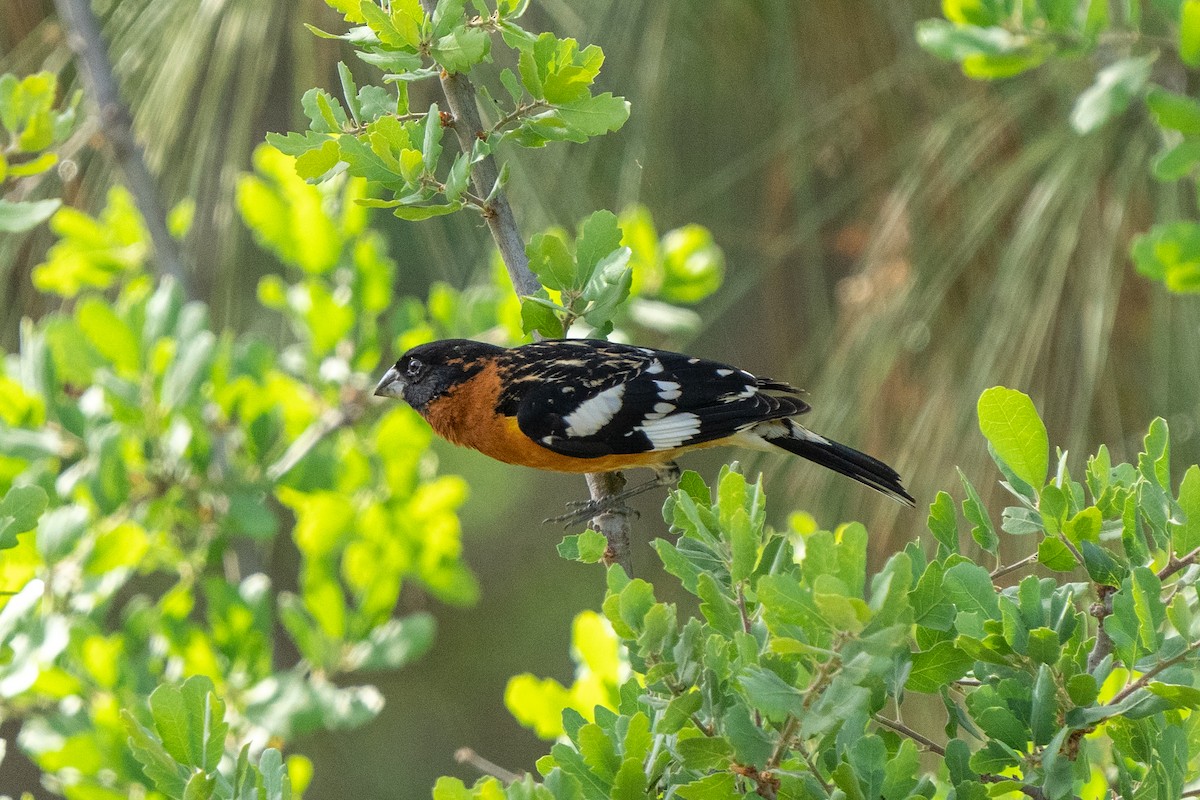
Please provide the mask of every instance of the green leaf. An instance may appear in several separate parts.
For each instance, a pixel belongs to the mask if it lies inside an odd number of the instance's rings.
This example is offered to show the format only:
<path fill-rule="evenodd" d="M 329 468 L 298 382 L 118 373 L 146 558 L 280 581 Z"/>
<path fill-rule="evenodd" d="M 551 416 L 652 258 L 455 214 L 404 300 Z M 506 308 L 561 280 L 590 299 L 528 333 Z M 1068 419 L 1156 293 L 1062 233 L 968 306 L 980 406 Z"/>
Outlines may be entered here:
<path fill-rule="evenodd" d="M 36 201 L 13 201 L 0 198 L 0 232 L 9 233 L 20 233 L 31 229 L 41 224 L 51 217 L 61 207 L 61 200 L 56 198 Z"/>
<path fill-rule="evenodd" d="M 615 744 L 606 732 L 597 724 L 592 723 L 584 725 L 577 733 L 577 745 L 584 762 L 591 770 L 595 774 L 604 780 L 611 781 L 620 765 L 620 760 L 617 754 Z"/>
<path fill-rule="evenodd" d="M 958 468 L 958 473 L 967 497 L 962 501 L 962 509 L 965 518 L 973 524 L 971 534 L 976 543 L 987 552 L 996 555 L 999 539 L 994 526 L 978 493 L 963 471 Z"/>
<path fill-rule="evenodd" d="M 45 491 L 38 486 L 13 486 L 0 501 L 0 550 L 16 547 L 18 543 L 17 535 L 34 529 L 47 506 L 48 497 Z"/>
<path fill-rule="evenodd" d="M 1183 0 L 1180 8 L 1179 41 L 1178 47 L 1180 59 L 1188 66 L 1194 68 L 1200 67 L 1200 0 Z"/>
<path fill-rule="evenodd" d="M 1134 238 L 1131 254 L 1138 272 L 1147 277 L 1164 283 L 1169 290 L 1181 293 L 1200 293 L 1200 224 L 1187 220 L 1153 225 L 1149 232 Z"/>
<path fill-rule="evenodd" d="M 1133 608 L 1138 620 L 1138 631 L 1139 637 L 1148 651 L 1154 652 L 1161 646 L 1162 636 L 1161 628 L 1165 620 L 1165 607 L 1161 598 L 1161 580 L 1148 567 L 1134 567 L 1131 576 L 1131 584 Z"/>
<path fill-rule="evenodd" d="M 1089 577 L 1096 583 L 1115 587 L 1119 587 L 1126 574 L 1126 568 L 1117 562 L 1106 550 L 1091 542 L 1085 541 L 1079 546 Z"/>
<path fill-rule="evenodd" d="M 943 491 L 939 491 L 934 501 L 931 505 L 928 520 L 928 526 L 937 541 L 951 553 L 958 553 L 958 538 L 957 521 L 953 501 L 950 495 Z"/>
<path fill-rule="evenodd" d="M 71 554 L 86 532 L 90 517 L 88 509 L 80 505 L 73 504 L 58 507 L 43 515 L 37 521 L 36 543 L 39 554 L 49 563 L 56 563 Z M 28 501 L 32 496 L 26 495 Z"/>
<path fill-rule="evenodd" d="M 1058 720 L 1059 711 L 1054 674 L 1050 666 L 1043 662 L 1039 668 L 1032 696 L 1031 722 L 1030 731 L 1033 744 L 1038 746 L 1047 744 L 1059 729 Z"/>
<path fill-rule="evenodd" d="M 1178 503 L 1185 516 L 1183 523 L 1171 525 L 1171 545 L 1173 554 L 1178 558 L 1182 558 L 1200 546 L 1200 466 L 1192 465 L 1185 474 L 1179 488 Z"/>
<path fill-rule="evenodd" d="M 1046 429 L 1031 399 L 1022 392 L 997 386 L 982 392 L 977 407 L 980 430 L 991 445 L 998 459 L 1002 460 L 1017 476 L 1034 488 L 1045 484 L 1049 459 L 1049 444 Z"/>
<path fill-rule="evenodd" d="M 563 322 L 556 310 L 558 306 L 544 298 L 527 296 L 521 298 L 521 315 L 523 332 L 527 334 L 537 331 L 547 338 L 560 338 L 564 337 Z"/>
<path fill-rule="evenodd" d="M 1026 649 L 1026 655 L 1035 662 L 1045 665 L 1053 666 L 1058 662 L 1061 651 L 1061 647 L 1058 634 L 1052 629 L 1045 627 L 1038 627 L 1029 631 Z"/>
<path fill-rule="evenodd" d="M 576 255 L 577 269 L 574 279 L 573 288 L 581 288 L 590 280 L 597 266 L 612 253 L 620 248 L 622 235 L 615 214 L 606 210 L 598 210 L 591 215 L 581 224 L 576 243 Z"/>
<path fill-rule="evenodd" d="M 733 756 L 733 750 L 729 741 L 723 736 L 708 737 L 698 733 L 690 738 L 679 738 L 675 747 L 681 761 L 686 768 L 703 771 L 726 768 Z"/>
<path fill-rule="evenodd" d="M 430 54 L 434 59 L 447 73 L 452 74 L 466 71 L 488 58 L 491 40 L 487 32 L 480 28 L 459 27 L 437 40 L 430 48 Z"/>
<path fill-rule="evenodd" d="M 918 22 L 916 26 L 916 38 L 919 45 L 938 57 L 960 63 L 965 74 L 970 77 L 984 79 L 996 79 L 1014 76 L 1039 65 L 1044 61 L 1048 51 L 1045 47 L 1040 47 L 1027 36 L 1019 36 L 1000 26 L 981 27 L 974 25 L 957 25 L 945 20 L 930 19 Z"/>
<path fill-rule="evenodd" d="M 571 131 L 584 139 L 597 136 L 620 129 L 627 120 L 630 113 L 630 104 L 625 99 L 606 92 L 598 96 L 582 98 L 557 107 L 557 113 L 563 124 Z"/>
<path fill-rule="evenodd" d="M 602 560 L 608 547 L 607 540 L 604 535 L 593 530 L 588 530 L 581 534 L 566 536 L 557 547 L 560 557 L 569 560 L 579 561 L 585 563 L 597 563 Z"/>
<path fill-rule="evenodd" d="M 1060 572 L 1068 572 L 1074 569 L 1078 564 L 1069 548 L 1059 539 L 1055 537 L 1047 537 L 1039 543 L 1037 554 L 1038 562 L 1050 569 Z"/>
<path fill-rule="evenodd" d="M 788 716 L 799 717 L 804 713 L 804 695 L 795 687 L 787 683 L 773 671 L 758 666 L 752 665 L 742 670 L 738 680 L 746 694 L 751 706 L 773 722 L 782 723 Z"/>
<path fill-rule="evenodd" d="M 1158 86 L 1154 86 L 1147 92 L 1146 102 L 1157 124 L 1161 127 L 1187 134 L 1200 134 L 1200 102 L 1187 96 L 1168 91 Z"/>
<path fill-rule="evenodd" d="M 737 789 L 736 777 L 732 772 L 722 771 L 675 787 L 675 795 L 682 800 L 739 800 L 745 795 Z"/>
<path fill-rule="evenodd" d="M 672 698 L 659 718 L 655 727 L 655 733 L 662 734 L 676 734 L 690 721 L 692 715 L 698 712 L 703 707 L 703 695 L 698 691 L 691 691 Z"/>
<path fill-rule="evenodd" d="M 1200 708 L 1200 689 L 1187 685 L 1169 684 L 1156 681 L 1152 681 L 1145 686 L 1152 693 L 1169 701 L 1172 708 L 1180 708 L 1195 709 Z"/>
<path fill-rule="evenodd" d="M 1110 64 L 1098 72 L 1094 83 L 1078 97 L 1071 114 L 1071 124 L 1078 133 L 1087 134 L 1097 130 L 1110 120 L 1125 111 L 1133 97 L 1140 93 L 1149 78 L 1157 53 L 1142 56 L 1128 57 Z"/>
<path fill-rule="evenodd" d="M 527 246 L 526 252 L 530 262 L 530 268 L 546 288 L 557 291 L 567 290 L 583 284 L 581 280 L 577 282 L 575 261 L 562 237 L 555 233 L 536 234 Z"/>
<path fill-rule="evenodd" d="M 935 694 L 940 692 L 942 688 L 965 676 L 973 666 L 974 660 L 950 641 L 940 641 L 928 650 L 914 653 L 912 657 L 912 667 L 905 685 L 908 690 L 917 692 Z"/>
<path fill-rule="evenodd" d="M 1200 138 L 1193 136 L 1188 136 L 1166 148 L 1158 154 L 1152 164 L 1152 173 L 1157 180 L 1167 182 L 1179 180 L 1192 174 L 1200 160 Z"/>
<path fill-rule="evenodd" d="M 426 612 L 417 612 L 401 619 L 391 619 L 372 628 L 367 638 L 354 644 L 343 658 L 341 666 L 347 670 L 374 671 L 398 669 L 419 658 L 432 647 L 436 629 L 435 617 Z"/>
<path fill-rule="evenodd" d="M 1000 616 L 996 592 L 987 569 L 969 562 L 961 562 L 951 567 L 946 571 L 943 581 L 943 585 L 946 596 L 956 606 L 959 613 L 972 612 L 981 614 L 984 618 L 998 620 Z"/>
<path fill-rule="evenodd" d="M 442 205 L 412 206 L 401 206 L 394 209 L 393 213 L 398 218 L 411 221 L 419 221 L 456 212 L 463 207 L 461 201 Z"/>

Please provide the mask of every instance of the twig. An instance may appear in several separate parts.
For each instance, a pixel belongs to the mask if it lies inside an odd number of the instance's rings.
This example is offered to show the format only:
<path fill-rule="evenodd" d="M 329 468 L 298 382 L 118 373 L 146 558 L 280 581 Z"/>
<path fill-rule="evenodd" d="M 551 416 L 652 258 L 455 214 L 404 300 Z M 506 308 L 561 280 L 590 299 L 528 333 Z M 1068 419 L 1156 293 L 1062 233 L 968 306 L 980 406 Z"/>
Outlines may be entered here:
<path fill-rule="evenodd" d="M 1116 591 L 1113 587 L 1105 585 L 1097 585 L 1098 601 L 1090 607 L 1089 612 L 1097 621 L 1097 638 L 1087 660 L 1087 670 L 1093 673 L 1103 659 L 1112 653 L 1113 643 L 1106 631 L 1104 625 L 1104 619 L 1112 613 L 1112 594 Z"/>
<path fill-rule="evenodd" d="M 1200 546 L 1178 559 L 1172 558 L 1167 565 L 1156 574 L 1161 581 L 1177 572 L 1195 563 L 1200 556 Z"/>
<path fill-rule="evenodd" d="M 1037 561 L 1037 554 L 1035 553 L 1009 565 L 999 567 L 990 573 L 990 578 L 994 580 L 1010 573 L 1016 571 L 1029 564 Z"/>
<path fill-rule="evenodd" d="M 523 776 L 503 768 L 481 756 L 469 747 L 463 747 L 454 752 L 454 758 L 457 763 L 470 765 L 483 774 L 493 776 L 505 783 L 510 784 L 521 780 Z"/>
<path fill-rule="evenodd" d="M 102 134 L 110 146 L 149 232 L 160 269 L 177 281 L 186 297 L 192 297 L 189 277 L 175 241 L 169 233 L 155 181 L 145 162 L 142 149 L 133 134 L 131 113 L 121 98 L 98 22 L 86 0 L 54 0 L 70 48 L 77 56 L 80 75 L 91 99 L 96 105 Z"/>
<path fill-rule="evenodd" d="M 1033 800 L 1046 800 L 1046 796 L 1040 787 L 1035 786 L 1028 784 L 1023 784 L 1017 789 Z M 1013 781 L 1013 777 L 988 773 L 980 775 L 980 781 L 984 783 L 999 783 Z"/>
<path fill-rule="evenodd" d="M 776 747 L 766 763 L 765 770 L 773 770 L 779 766 L 788 749 L 790 740 L 795 733 L 800 721 L 794 716 L 789 714 L 786 722 L 780 734 L 780 738 Z"/>
<path fill-rule="evenodd" d="M 1116 695 L 1104 707 L 1115 706 L 1135 692 L 1145 687 L 1153 678 L 1166 669 L 1184 660 L 1200 647 L 1200 641 L 1190 643 L 1180 654 L 1158 664 L 1144 674 L 1136 681 L 1128 686 Z"/>
<path fill-rule="evenodd" d="M 827 793 L 831 792 L 832 787 L 822 776 L 813 760 L 811 755 L 804 746 L 802 742 L 798 741 L 795 746 L 796 749 L 809 768 L 811 774 L 820 784 Z"/>
<path fill-rule="evenodd" d="M 472 170 L 472 181 L 477 197 L 492 197 L 483 210 L 483 217 L 499 249 L 514 289 L 519 297 L 535 295 L 542 287 L 530 268 L 523 239 L 504 190 L 492 191 L 498 180 L 499 172 L 495 158 L 489 155 L 475 164 Z M 630 548 L 630 510 L 623 503 L 613 507 L 610 499 L 626 482 L 620 473 L 593 473 L 586 476 L 592 499 L 602 504 L 607 510 L 593 519 L 594 527 L 607 538 L 608 548 L 605 557 L 605 564 L 618 563 L 629 575 L 633 575 Z M 463 152 L 471 153 L 475 139 L 488 135 L 477 108 L 475 91 L 469 79 L 462 73 L 451 75 L 442 70 L 440 81 L 448 105 L 454 119 L 453 126 Z M 431 17 L 437 4 L 436 0 L 420 0 L 423 9 Z"/>
<path fill-rule="evenodd" d="M 538 100 L 528 103 L 522 103 L 517 105 L 513 111 L 503 116 L 490 128 L 489 133 L 492 134 L 499 132 L 503 127 L 517 119 L 522 115 L 531 111 L 545 108 L 549 108 L 549 103 L 544 100 Z"/>
<path fill-rule="evenodd" d="M 266 477 L 274 484 L 287 474 L 318 444 L 328 435 L 349 423 L 352 415 L 345 407 L 335 407 L 327 410 L 295 439 L 280 458 L 266 469 Z"/>
<path fill-rule="evenodd" d="M 917 731 L 898 721 L 888 719 L 879 714 L 875 714 L 871 717 L 876 723 L 893 730 L 912 739 L 937 755 L 944 757 L 947 753 L 943 747 Z"/>

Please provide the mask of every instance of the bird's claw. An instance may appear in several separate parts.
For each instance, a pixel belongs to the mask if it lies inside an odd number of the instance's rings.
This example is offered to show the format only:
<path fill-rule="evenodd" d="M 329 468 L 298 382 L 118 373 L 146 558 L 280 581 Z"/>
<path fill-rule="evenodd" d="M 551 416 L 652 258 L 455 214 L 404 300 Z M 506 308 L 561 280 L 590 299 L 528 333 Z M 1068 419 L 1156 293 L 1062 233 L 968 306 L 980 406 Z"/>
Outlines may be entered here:
<path fill-rule="evenodd" d="M 600 500 L 595 499 L 576 501 L 569 501 L 567 505 L 569 509 L 566 513 L 543 520 L 543 524 L 562 523 L 565 529 L 604 514 L 617 513 L 639 517 L 639 512 L 624 505 L 623 498 L 605 498 Z"/>

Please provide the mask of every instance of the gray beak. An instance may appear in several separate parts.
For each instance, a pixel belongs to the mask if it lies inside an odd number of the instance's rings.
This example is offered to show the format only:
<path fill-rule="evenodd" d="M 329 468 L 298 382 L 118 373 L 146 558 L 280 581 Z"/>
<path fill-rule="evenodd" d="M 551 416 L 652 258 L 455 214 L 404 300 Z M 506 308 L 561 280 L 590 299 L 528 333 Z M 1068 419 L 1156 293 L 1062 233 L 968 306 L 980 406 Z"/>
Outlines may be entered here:
<path fill-rule="evenodd" d="M 374 391 L 375 396 L 403 399 L 403 393 L 406 383 L 399 371 L 394 366 L 389 368 L 376 387 Z"/>

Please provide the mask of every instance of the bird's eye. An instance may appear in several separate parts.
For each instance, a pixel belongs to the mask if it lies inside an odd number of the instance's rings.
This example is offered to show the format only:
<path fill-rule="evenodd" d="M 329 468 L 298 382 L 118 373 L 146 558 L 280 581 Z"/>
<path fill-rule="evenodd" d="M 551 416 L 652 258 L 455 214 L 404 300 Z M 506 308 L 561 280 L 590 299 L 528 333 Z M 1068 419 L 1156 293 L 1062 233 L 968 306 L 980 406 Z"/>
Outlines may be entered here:
<path fill-rule="evenodd" d="M 411 378 L 415 378 L 419 376 L 423 370 L 423 364 L 416 358 L 410 360 L 407 366 L 407 375 Z"/>

